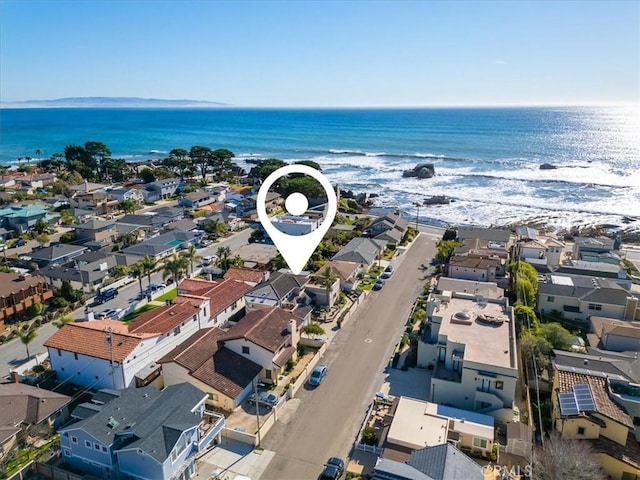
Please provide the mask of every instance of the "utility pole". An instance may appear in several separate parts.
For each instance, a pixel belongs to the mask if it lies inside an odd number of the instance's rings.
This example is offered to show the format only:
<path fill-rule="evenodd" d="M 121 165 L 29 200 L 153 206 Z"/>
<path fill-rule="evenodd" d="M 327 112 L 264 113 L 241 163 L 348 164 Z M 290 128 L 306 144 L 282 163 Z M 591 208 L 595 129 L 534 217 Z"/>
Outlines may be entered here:
<path fill-rule="evenodd" d="M 417 207 L 417 211 L 416 218 L 415 226 L 416 232 L 418 231 L 419 215 L 420 205 L 421 207 L 420 203 L 416 202 L 413 202 L 413 205 Z"/>
<path fill-rule="evenodd" d="M 111 327 L 107 327 L 105 331 L 106 331 L 106 342 L 108 343 L 110 350 L 110 359 L 112 379 L 112 385 L 114 389 L 116 388 L 114 363 L 113 352 L 112 333 L 113 331 Z"/>

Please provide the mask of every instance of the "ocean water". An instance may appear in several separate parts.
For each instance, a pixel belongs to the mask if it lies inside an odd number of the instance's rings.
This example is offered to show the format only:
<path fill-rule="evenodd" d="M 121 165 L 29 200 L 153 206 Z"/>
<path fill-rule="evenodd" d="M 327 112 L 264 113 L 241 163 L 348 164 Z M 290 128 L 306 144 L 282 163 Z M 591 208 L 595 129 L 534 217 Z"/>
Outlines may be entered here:
<path fill-rule="evenodd" d="M 19 156 L 37 158 L 36 149 L 43 149 L 43 158 L 64 150 L 65 145 L 93 140 L 107 144 L 115 157 L 135 161 L 162 158 L 173 148 L 186 148 L 197 145 L 231 149 L 236 155 L 238 163 L 250 169 L 247 159 L 276 157 L 285 160 L 313 159 L 319 163 L 330 180 L 352 191 L 377 193 L 376 205 L 383 207 L 400 207 L 413 219 L 418 212 L 414 205 L 433 195 L 446 195 L 455 201 L 447 205 L 420 207 L 420 220 L 445 225 L 467 224 L 502 225 L 518 221 L 537 221 L 558 228 L 599 224 L 615 225 L 628 230 L 640 230 L 640 111 L 636 108 L 613 107 L 583 108 L 496 108 L 312 110 L 244 109 L 0 109 L 0 164 L 15 164 Z M 402 171 L 422 162 L 434 162 L 436 177 L 423 180 L 402 177 Z M 560 167 L 554 170 L 539 170 L 543 162 Z"/>

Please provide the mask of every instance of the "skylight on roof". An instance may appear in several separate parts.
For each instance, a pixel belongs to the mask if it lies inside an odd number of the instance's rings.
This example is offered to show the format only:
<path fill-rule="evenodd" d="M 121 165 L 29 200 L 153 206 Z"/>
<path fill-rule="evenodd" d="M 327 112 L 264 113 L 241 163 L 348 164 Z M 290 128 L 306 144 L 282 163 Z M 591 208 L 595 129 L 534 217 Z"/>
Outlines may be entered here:
<path fill-rule="evenodd" d="M 553 284 L 558 285 L 570 286 L 574 286 L 573 280 L 571 277 L 556 275 L 551 275 L 551 280 Z"/>

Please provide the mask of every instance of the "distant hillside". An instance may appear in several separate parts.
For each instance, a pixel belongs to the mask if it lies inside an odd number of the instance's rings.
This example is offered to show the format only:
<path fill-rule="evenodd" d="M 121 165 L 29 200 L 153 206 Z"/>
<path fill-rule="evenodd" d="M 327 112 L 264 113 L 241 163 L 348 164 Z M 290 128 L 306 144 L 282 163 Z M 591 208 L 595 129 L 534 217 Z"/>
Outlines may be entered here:
<path fill-rule="evenodd" d="M 0 103 L 0 107 L 5 108 L 26 108 L 63 107 L 85 107 L 90 108 L 105 107 L 140 108 L 195 107 L 214 107 L 227 106 L 227 104 L 216 102 L 182 99 L 162 99 L 131 97 L 70 97 L 64 98 L 45 100 L 29 100 L 17 102 L 4 102 Z"/>

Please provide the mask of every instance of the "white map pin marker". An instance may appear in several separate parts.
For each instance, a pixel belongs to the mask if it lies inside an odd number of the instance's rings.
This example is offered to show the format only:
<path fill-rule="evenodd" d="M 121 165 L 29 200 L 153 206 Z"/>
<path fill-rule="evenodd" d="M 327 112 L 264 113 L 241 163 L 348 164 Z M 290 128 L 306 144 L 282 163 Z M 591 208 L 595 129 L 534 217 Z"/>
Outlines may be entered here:
<path fill-rule="evenodd" d="M 337 197 L 330 182 L 324 175 L 314 168 L 304 165 L 289 165 L 280 168 L 269 175 L 263 183 L 257 195 L 256 206 L 258 217 L 263 227 L 272 240 L 293 273 L 297 275 L 301 273 L 306 263 L 333 223 L 337 210 Z M 327 195 L 327 205 L 325 209 L 323 222 L 317 229 L 305 235 L 295 236 L 286 234 L 277 229 L 272 223 L 266 211 L 266 195 L 276 179 L 292 173 L 298 173 L 310 176 L 317 180 L 323 187 Z M 308 204 L 306 197 L 302 193 L 295 192 L 288 196 L 285 204 L 290 214 L 299 215 L 305 212 Z"/>

